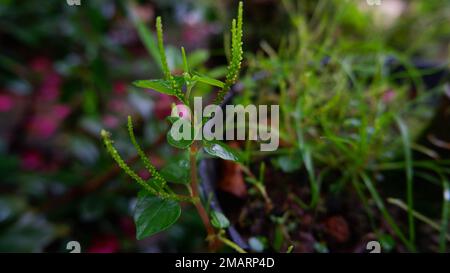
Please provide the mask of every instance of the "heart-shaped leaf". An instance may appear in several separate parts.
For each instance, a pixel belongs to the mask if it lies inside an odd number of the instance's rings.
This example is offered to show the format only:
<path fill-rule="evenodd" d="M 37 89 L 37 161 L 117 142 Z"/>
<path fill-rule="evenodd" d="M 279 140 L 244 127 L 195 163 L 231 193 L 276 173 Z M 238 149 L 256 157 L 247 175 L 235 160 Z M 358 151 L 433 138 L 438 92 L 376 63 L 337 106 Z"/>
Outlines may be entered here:
<path fill-rule="evenodd" d="M 241 159 L 239 153 L 235 150 L 227 145 L 221 142 L 215 141 L 204 141 L 204 150 L 209 154 L 213 156 L 221 158 L 225 160 L 228 160 L 237 162 L 241 162 Z"/>
<path fill-rule="evenodd" d="M 146 194 L 139 194 L 134 214 L 134 219 L 136 227 L 136 238 L 139 240 L 157 233 L 166 229 L 175 223 L 181 214 L 181 208 L 178 202 L 168 199 L 163 199 L 159 197 Z"/>

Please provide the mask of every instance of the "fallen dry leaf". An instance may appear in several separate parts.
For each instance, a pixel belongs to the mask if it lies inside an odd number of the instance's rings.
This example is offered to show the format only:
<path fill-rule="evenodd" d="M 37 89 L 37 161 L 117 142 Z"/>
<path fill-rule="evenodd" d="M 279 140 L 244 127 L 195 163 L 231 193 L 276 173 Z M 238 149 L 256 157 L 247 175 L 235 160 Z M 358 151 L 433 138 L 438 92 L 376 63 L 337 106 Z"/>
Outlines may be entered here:
<path fill-rule="evenodd" d="M 348 225 L 346 220 L 341 216 L 333 216 L 328 218 L 325 222 L 325 230 L 328 235 L 338 243 L 344 243 L 348 241 L 350 236 L 350 233 Z"/>
<path fill-rule="evenodd" d="M 231 161 L 222 161 L 222 177 L 218 184 L 218 188 L 223 191 L 230 193 L 240 198 L 245 198 L 247 195 L 247 189 L 244 180 L 242 172 L 238 164 Z"/>

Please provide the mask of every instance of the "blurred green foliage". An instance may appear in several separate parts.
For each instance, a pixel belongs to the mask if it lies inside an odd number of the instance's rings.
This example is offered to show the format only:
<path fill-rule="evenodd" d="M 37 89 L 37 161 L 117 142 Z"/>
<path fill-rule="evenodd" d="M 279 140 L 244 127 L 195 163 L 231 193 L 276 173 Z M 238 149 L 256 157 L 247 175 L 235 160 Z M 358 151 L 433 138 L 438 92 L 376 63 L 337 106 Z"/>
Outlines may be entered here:
<path fill-rule="evenodd" d="M 115 145 L 124 158 L 134 162 L 136 156 L 125 127 L 128 114 L 134 117 L 137 140 L 155 156 L 153 163 L 159 168 L 174 157 L 174 150 L 160 141 L 169 126 L 163 119 L 174 100 L 130 86 L 133 80 L 160 77 L 162 73 L 155 56 L 156 46 L 153 26 L 156 13 L 165 18 L 168 66 L 178 75 L 183 69 L 183 58 L 178 48 L 182 43 L 190 53 L 187 63 L 203 75 L 213 78 L 225 78 L 227 58 L 222 49 L 229 36 L 222 36 L 234 11 L 235 1 L 82 1 L 81 7 L 71 7 L 61 0 L 34 1 L 0 0 L 0 203 L 0 251 L 35 252 L 47 251 L 66 252 L 66 242 L 80 240 L 83 252 L 148 251 L 202 251 L 204 246 L 201 224 L 194 211 L 187 211 L 173 228 L 156 237 L 137 243 L 131 216 L 136 202 L 135 193 L 138 188 L 117 170 L 100 142 L 100 128 L 106 128 L 114 134 Z M 385 248 L 393 250 L 401 244 L 427 251 L 445 251 L 449 201 L 442 203 L 442 190 L 448 188 L 448 151 L 422 142 L 434 121 L 445 134 L 448 119 L 433 117 L 445 91 L 440 82 L 434 83 L 435 89 L 429 90 L 423 75 L 431 75 L 443 67 L 448 69 L 450 30 L 449 20 L 450 4 L 444 1 L 385 1 L 381 7 L 370 7 L 363 1 L 245 0 L 245 12 L 243 78 L 236 86 L 235 103 L 276 103 L 282 106 L 282 133 L 283 147 L 266 161 L 282 172 L 298 174 L 308 179 L 311 199 L 297 201 L 305 207 L 321 206 L 325 189 L 338 195 L 350 188 L 359 192 L 376 221 L 388 213 L 378 201 L 376 190 L 413 205 L 415 211 L 407 208 L 404 218 L 393 220 L 397 233 L 386 234 L 386 229 L 373 224 L 373 229 Z M 278 251 L 289 243 L 284 234 L 284 228 L 296 231 L 295 221 L 277 220 L 274 239 L 252 234 L 251 246 L 257 251 L 272 246 Z M 424 244 L 418 227 L 422 220 L 410 221 L 415 212 L 424 212 L 439 227 Z M 244 151 L 249 169 L 259 169 L 258 154 L 249 144 Z M 215 88 L 200 83 L 196 95 L 210 94 Z M 318 252 L 330 251 L 325 243 L 316 241 L 313 248 Z M 131 163 L 143 178 L 148 176 L 141 163 Z M 260 196 L 265 190 L 259 181 L 250 184 Z M 416 65 L 424 60 L 434 65 L 429 69 L 419 69 Z M 413 199 L 407 189 L 413 185 Z M 436 234 L 440 238 L 430 243 Z"/>

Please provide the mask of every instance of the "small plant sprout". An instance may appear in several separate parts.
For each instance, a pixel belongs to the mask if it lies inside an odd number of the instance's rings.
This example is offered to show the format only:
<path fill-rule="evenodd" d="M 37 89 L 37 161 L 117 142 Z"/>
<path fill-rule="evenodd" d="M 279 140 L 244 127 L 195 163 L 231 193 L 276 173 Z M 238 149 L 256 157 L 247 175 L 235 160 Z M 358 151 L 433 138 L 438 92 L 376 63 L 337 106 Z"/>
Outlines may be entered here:
<path fill-rule="evenodd" d="M 160 172 L 153 166 L 146 154 L 140 147 L 136 140 L 133 129 L 132 119 L 128 116 L 128 131 L 132 142 L 143 164 L 151 175 L 150 179 L 144 180 L 123 160 L 114 146 L 109 133 L 102 129 L 101 135 L 107 150 L 122 170 L 142 187 L 143 191 L 139 193 L 134 217 L 137 233 L 137 239 L 143 239 L 167 228 L 176 222 L 181 213 L 180 202 L 190 202 L 195 206 L 207 232 L 207 239 L 211 251 L 216 250 L 221 242 L 240 252 L 244 251 L 225 237 L 224 229 L 228 227 L 230 221 L 220 212 L 207 210 L 199 193 L 199 180 L 197 176 L 197 164 L 198 154 L 203 151 L 214 157 L 219 157 L 223 159 L 238 161 L 240 157 L 237 152 L 222 142 L 203 140 L 175 140 L 169 132 L 167 136 L 168 143 L 176 148 L 188 151 L 189 158 L 180 158 L 168 163 Z M 198 82 L 220 89 L 215 100 L 215 104 L 220 104 L 233 84 L 237 81 L 243 56 L 242 42 L 243 30 L 243 5 L 240 1 L 238 8 L 238 17 L 232 21 L 231 30 L 231 57 L 224 82 L 216 79 L 210 78 L 194 71 L 189 66 L 184 47 L 181 48 L 184 70 L 182 75 L 173 75 L 168 65 L 164 47 L 162 21 L 159 16 L 156 20 L 156 28 L 159 56 L 164 79 L 139 80 L 134 82 L 135 86 L 142 88 L 151 89 L 161 93 L 176 97 L 179 102 L 173 110 L 177 113 L 166 118 L 172 123 L 182 118 L 192 129 L 195 122 L 199 122 L 203 125 L 207 120 L 196 121 L 191 117 L 192 109 L 190 105 L 191 91 Z M 189 196 L 176 193 L 169 183 L 183 184 L 188 188 Z"/>

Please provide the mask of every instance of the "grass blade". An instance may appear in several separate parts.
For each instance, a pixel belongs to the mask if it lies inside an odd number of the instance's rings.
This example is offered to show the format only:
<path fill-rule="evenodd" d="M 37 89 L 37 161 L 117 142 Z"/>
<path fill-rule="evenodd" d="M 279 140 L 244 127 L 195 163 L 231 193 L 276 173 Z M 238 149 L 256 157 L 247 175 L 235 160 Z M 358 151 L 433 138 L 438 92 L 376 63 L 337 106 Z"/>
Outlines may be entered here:
<path fill-rule="evenodd" d="M 400 117 L 395 117 L 401 133 L 404 154 L 405 160 L 405 168 L 407 183 L 407 202 L 408 208 L 407 212 L 408 214 L 409 236 L 410 243 L 414 245 L 415 237 L 415 229 L 413 211 L 413 166 L 412 159 L 410 138 L 409 131 L 406 125 Z"/>
<path fill-rule="evenodd" d="M 382 199 L 375 188 L 371 180 L 367 175 L 365 172 L 361 173 L 361 177 L 363 181 L 370 193 L 376 204 L 378 208 L 381 212 L 383 216 L 391 227 L 395 233 L 404 244 L 410 251 L 415 251 L 415 248 L 413 244 L 409 241 L 407 239 L 396 223 L 386 208 L 384 203 Z"/>
<path fill-rule="evenodd" d="M 443 198 L 442 213 L 441 228 L 440 237 L 439 242 L 440 240 L 439 246 L 440 252 L 445 253 L 446 251 L 447 232 L 450 209 L 450 192 L 449 183 L 448 181 L 445 177 L 443 180 Z"/>

